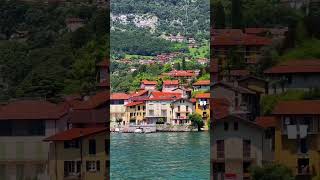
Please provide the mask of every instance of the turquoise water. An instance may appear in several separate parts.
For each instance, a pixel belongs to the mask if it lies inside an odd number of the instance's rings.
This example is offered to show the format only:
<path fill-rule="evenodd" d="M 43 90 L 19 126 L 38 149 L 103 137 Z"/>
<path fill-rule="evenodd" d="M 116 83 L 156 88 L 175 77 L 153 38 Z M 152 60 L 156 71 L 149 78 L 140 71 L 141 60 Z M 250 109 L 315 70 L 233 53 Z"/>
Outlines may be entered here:
<path fill-rule="evenodd" d="M 111 135 L 111 145 L 110 149 L 111 157 L 111 180 L 123 180 L 127 179 L 132 180 L 178 180 L 182 179 L 187 180 L 206 180 L 210 179 L 210 151 L 209 132 L 186 132 L 184 133 L 161 133 L 139 134 L 134 134 L 116 133 Z"/>

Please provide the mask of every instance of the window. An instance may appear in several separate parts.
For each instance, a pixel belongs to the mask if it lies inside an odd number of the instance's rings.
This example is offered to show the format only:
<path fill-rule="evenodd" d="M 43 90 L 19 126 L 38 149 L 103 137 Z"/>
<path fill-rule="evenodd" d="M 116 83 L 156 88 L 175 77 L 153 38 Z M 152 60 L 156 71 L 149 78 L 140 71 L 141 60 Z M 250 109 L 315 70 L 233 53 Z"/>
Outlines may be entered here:
<path fill-rule="evenodd" d="M 165 116 L 166 118 L 167 114 L 167 110 L 161 110 L 161 116 Z"/>
<path fill-rule="evenodd" d="M 105 139 L 105 152 L 107 156 L 109 153 L 109 148 L 110 140 L 109 139 Z"/>
<path fill-rule="evenodd" d="M 89 139 L 89 154 L 93 155 L 96 154 L 96 143 L 95 139 L 91 139 L 90 141 Z"/>
<path fill-rule="evenodd" d="M 86 170 L 92 172 L 93 172 L 97 171 L 97 163 L 94 161 L 87 161 L 86 164 Z"/>
<path fill-rule="evenodd" d="M 227 131 L 228 131 L 229 126 L 228 122 L 224 122 L 224 130 Z"/>
<path fill-rule="evenodd" d="M 176 107 L 178 108 L 178 111 L 180 111 L 180 106 Z"/>
<path fill-rule="evenodd" d="M 238 122 L 234 122 L 234 129 L 236 132 L 239 128 L 239 126 Z"/>
<path fill-rule="evenodd" d="M 154 110 L 149 110 L 149 114 L 150 116 L 154 116 Z"/>
<path fill-rule="evenodd" d="M 0 124 L 0 136 L 44 136 L 45 134 L 45 121 L 41 120 L 37 120 L 21 121 L 17 121 L 11 120 L 13 121 L 1 121 Z"/>
<path fill-rule="evenodd" d="M 224 140 L 218 140 L 216 141 L 217 147 L 217 158 L 224 158 Z"/>
<path fill-rule="evenodd" d="M 138 106 L 138 111 L 140 111 L 140 106 Z"/>
<path fill-rule="evenodd" d="M 24 179 L 25 175 L 24 174 L 24 165 L 23 164 L 20 164 L 16 165 L 16 174 L 17 172 L 16 176 L 18 180 L 20 180 Z"/>
<path fill-rule="evenodd" d="M 72 140 L 70 141 L 64 141 L 64 147 L 65 149 L 74 148 L 79 148 L 80 146 L 80 141 L 78 140 Z"/>
<path fill-rule="evenodd" d="M 64 161 L 64 177 L 73 176 L 78 176 L 80 175 L 81 167 L 81 161 Z"/>
<path fill-rule="evenodd" d="M 186 107 L 186 111 L 188 112 L 189 111 L 189 107 L 187 105 Z"/>
<path fill-rule="evenodd" d="M 251 154 L 251 141 L 249 140 L 243 140 L 243 157 L 246 158 L 250 158 Z"/>

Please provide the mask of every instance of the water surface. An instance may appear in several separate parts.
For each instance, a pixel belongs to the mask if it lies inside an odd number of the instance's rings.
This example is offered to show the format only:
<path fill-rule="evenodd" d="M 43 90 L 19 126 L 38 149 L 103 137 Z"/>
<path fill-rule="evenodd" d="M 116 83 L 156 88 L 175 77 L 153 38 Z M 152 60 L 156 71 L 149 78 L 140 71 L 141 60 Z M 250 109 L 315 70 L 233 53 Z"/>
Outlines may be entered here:
<path fill-rule="evenodd" d="M 206 180 L 210 179 L 210 151 L 209 132 L 185 132 L 183 133 L 162 133 L 136 134 L 116 133 L 111 135 L 111 145 L 110 149 L 111 157 L 111 180 L 120 180 L 124 179 L 141 180 L 173 180 L 177 179 L 198 180 Z"/>

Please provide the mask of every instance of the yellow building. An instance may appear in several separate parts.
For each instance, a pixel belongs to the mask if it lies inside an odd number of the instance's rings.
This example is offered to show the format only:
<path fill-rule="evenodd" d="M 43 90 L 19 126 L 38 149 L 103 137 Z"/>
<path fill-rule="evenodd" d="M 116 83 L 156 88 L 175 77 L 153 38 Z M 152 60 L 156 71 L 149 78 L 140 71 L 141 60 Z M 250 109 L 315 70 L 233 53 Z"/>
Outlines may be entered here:
<path fill-rule="evenodd" d="M 127 120 L 126 124 L 132 124 L 136 125 L 145 124 L 146 106 L 145 102 L 131 102 L 126 105 L 126 109 L 125 113 L 126 119 Z"/>
<path fill-rule="evenodd" d="M 320 143 L 320 122 L 320 101 L 316 100 L 302 100 L 298 101 L 283 101 L 278 103 L 274 109 L 273 113 L 276 118 L 275 133 L 275 162 L 288 166 L 299 179 L 308 179 L 314 176 L 319 176 L 320 168 L 320 156 L 319 152 L 320 148 L 319 141 Z"/>
<path fill-rule="evenodd" d="M 199 93 L 195 95 L 196 103 L 195 112 L 201 115 L 205 124 L 205 127 L 209 127 L 208 126 L 210 119 L 210 93 Z"/>
<path fill-rule="evenodd" d="M 109 167 L 109 156 L 108 154 L 109 140 L 107 137 L 107 128 L 72 128 L 74 129 L 67 130 L 61 133 L 59 133 L 47 138 L 43 141 L 51 141 L 50 146 L 49 157 L 49 161 L 48 168 L 50 179 L 55 180 L 63 180 L 67 179 L 80 180 L 104 180 L 109 178 L 108 165 Z"/>

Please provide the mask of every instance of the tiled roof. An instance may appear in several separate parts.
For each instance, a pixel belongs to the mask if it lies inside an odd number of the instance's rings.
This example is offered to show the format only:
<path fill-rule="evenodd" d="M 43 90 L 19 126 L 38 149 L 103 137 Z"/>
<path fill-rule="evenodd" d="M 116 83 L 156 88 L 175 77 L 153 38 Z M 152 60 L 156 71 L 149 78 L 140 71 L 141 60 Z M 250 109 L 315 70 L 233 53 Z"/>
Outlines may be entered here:
<path fill-rule="evenodd" d="M 269 74 L 280 74 L 299 73 L 320 73 L 320 59 L 316 59 L 318 60 L 293 60 L 280 64 L 269 69 L 265 71 L 264 72 L 264 73 Z"/>
<path fill-rule="evenodd" d="M 213 88 L 220 86 L 230 89 L 230 90 L 238 92 L 244 94 L 256 94 L 256 92 L 246 88 L 239 86 L 235 86 L 231 83 L 223 82 L 219 82 L 214 84 L 213 83 Z"/>
<path fill-rule="evenodd" d="M 81 101 L 81 102 L 76 104 L 73 108 L 74 109 L 93 109 L 98 107 L 103 104 L 107 103 L 109 99 L 109 93 L 107 92 L 99 92 L 92 96 L 88 97 L 88 99 L 86 100 Z"/>
<path fill-rule="evenodd" d="M 177 93 L 165 92 L 152 92 L 150 98 L 147 100 L 174 100 L 178 99 L 182 97 L 181 93 Z"/>
<path fill-rule="evenodd" d="M 179 85 L 179 81 L 177 80 L 164 80 L 163 83 L 163 85 Z"/>
<path fill-rule="evenodd" d="M 210 93 L 199 93 L 195 95 L 195 98 L 198 99 L 206 99 L 210 98 Z"/>
<path fill-rule="evenodd" d="M 179 77 L 191 77 L 195 76 L 195 75 L 194 71 L 190 70 L 174 70 L 168 73 L 164 73 L 170 76 Z"/>
<path fill-rule="evenodd" d="M 239 69 L 235 70 L 231 70 L 230 73 L 231 76 L 247 76 L 251 73 L 247 70 L 243 69 Z"/>
<path fill-rule="evenodd" d="M 252 34 L 259 34 L 268 32 L 270 30 L 267 28 L 245 28 L 245 33 Z"/>
<path fill-rule="evenodd" d="M 275 127 L 276 123 L 276 121 L 275 117 L 269 116 L 261 116 L 259 117 L 258 117 L 255 119 L 255 123 L 264 128 Z"/>
<path fill-rule="evenodd" d="M 110 97 L 111 100 L 124 100 L 129 99 L 130 96 L 128 94 L 124 93 L 112 93 Z"/>
<path fill-rule="evenodd" d="M 59 104 L 54 104 L 47 101 L 41 100 L 21 100 L 17 101 L 11 102 L 9 104 L 1 106 L 0 109 L 0 120 L 13 119 L 20 120 L 41 119 L 58 119 L 64 115 L 67 114 L 68 110 L 65 103 Z"/>
<path fill-rule="evenodd" d="M 73 128 L 60 133 L 58 133 L 43 140 L 46 141 L 64 141 L 73 140 L 77 139 L 81 137 L 84 137 L 100 133 L 105 132 L 107 132 L 107 130 L 108 129 L 100 127 L 102 128 Z"/>
<path fill-rule="evenodd" d="M 144 104 L 144 102 L 132 102 L 125 105 L 128 107 L 135 106 L 137 105 Z"/>
<path fill-rule="evenodd" d="M 105 67 L 109 67 L 110 62 L 108 61 L 110 60 L 105 59 L 100 62 L 96 64 L 98 65 L 96 66 Z"/>
<path fill-rule="evenodd" d="M 144 83 L 142 84 L 149 85 L 157 85 L 157 81 L 152 81 L 144 80 L 140 82 Z"/>
<path fill-rule="evenodd" d="M 196 82 L 192 85 L 194 86 L 205 85 L 210 85 L 210 80 L 200 80 Z"/>
<path fill-rule="evenodd" d="M 275 107 L 273 111 L 273 114 L 278 115 L 317 115 L 315 114 L 319 115 L 320 113 L 320 100 L 298 100 L 296 101 L 280 101 Z"/>
<path fill-rule="evenodd" d="M 270 45 L 272 42 L 272 40 L 268 38 L 264 37 L 257 36 L 255 35 L 247 34 L 241 33 L 243 34 L 220 34 L 213 37 L 212 44 L 214 46 L 229 46 L 242 45 L 251 46 L 249 45 L 256 46 L 261 46 Z"/>

